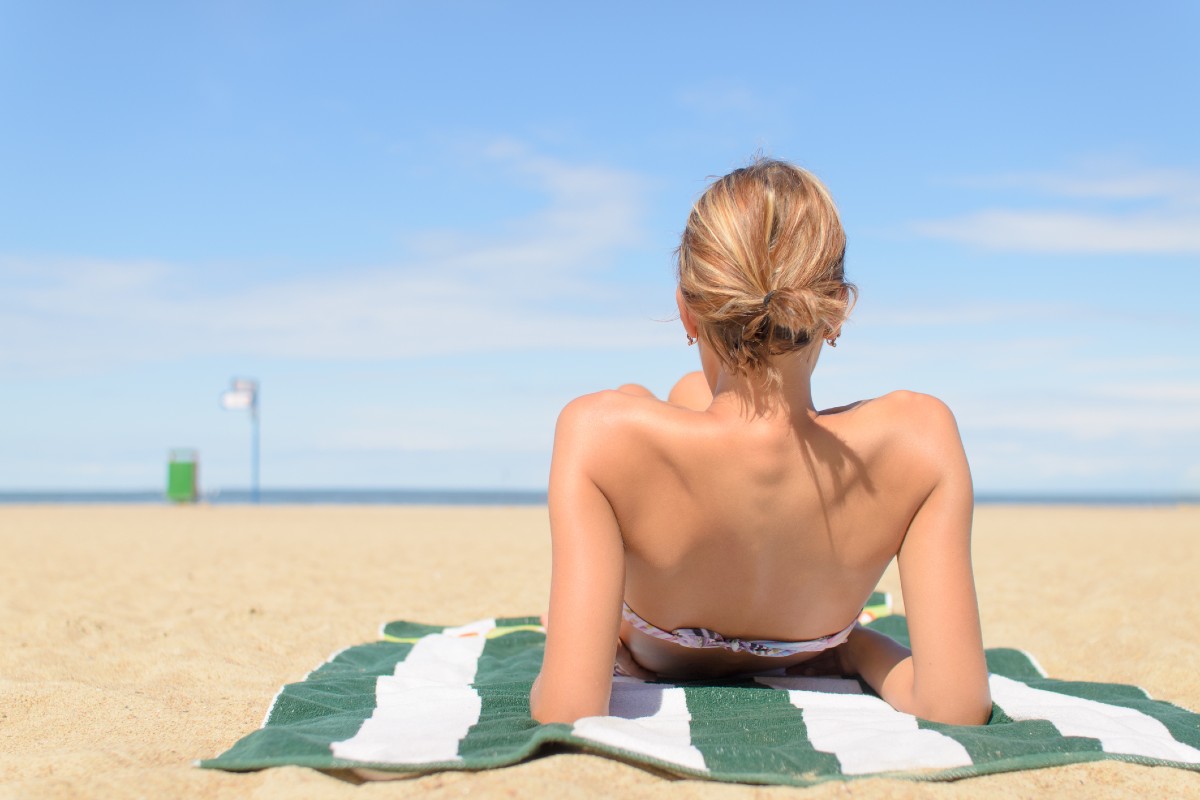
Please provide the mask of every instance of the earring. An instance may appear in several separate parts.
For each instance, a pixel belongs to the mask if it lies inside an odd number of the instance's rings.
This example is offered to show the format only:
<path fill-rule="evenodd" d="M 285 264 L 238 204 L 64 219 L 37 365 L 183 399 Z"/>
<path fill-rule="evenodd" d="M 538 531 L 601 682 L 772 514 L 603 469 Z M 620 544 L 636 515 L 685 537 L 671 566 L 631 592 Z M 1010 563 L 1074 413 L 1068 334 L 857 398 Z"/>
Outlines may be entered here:
<path fill-rule="evenodd" d="M 687 342 L 688 346 L 692 346 L 696 344 L 697 339 L 689 335 L 687 335 Z"/>
<path fill-rule="evenodd" d="M 826 343 L 831 347 L 837 348 L 837 339 L 840 338 L 840 331 L 832 336 L 825 339 Z"/>

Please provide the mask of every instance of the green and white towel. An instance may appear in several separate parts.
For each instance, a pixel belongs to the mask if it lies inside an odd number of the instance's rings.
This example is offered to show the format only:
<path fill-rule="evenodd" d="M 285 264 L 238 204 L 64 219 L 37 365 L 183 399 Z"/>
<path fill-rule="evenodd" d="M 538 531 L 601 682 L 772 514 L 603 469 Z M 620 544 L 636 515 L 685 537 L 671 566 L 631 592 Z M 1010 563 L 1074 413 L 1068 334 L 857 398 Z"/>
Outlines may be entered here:
<path fill-rule="evenodd" d="M 1150 697 L 1134 686 L 1049 680 L 1030 656 L 1014 649 L 987 651 L 995 709 L 988 726 L 964 727 L 931 723 L 894 710 L 856 679 L 778 675 L 681 684 L 653 683 L 615 677 L 610 716 L 581 719 L 574 724 L 537 725 L 529 716 L 528 692 L 541 663 L 545 635 L 536 618 L 499 618 L 449 628 L 396 621 L 384 627 L 384 641 L 352 647 L 335 655 L 301 682 L 285 686 L 275 698 L 262 727 L 201 767 L 247 771 L 281 765 L 414 773 L 492 768 L 518 763 L 548 745 L 608 756 L 680 775 L 746 783 L 804 785 L 880 774 L 922 780 L 947 780 L 991 773 L 1105 759 L 1200 770 L 1200 715 Z M 908 637 L 902 617 L 885 616 L 870 625 L 903 641 Z"/>

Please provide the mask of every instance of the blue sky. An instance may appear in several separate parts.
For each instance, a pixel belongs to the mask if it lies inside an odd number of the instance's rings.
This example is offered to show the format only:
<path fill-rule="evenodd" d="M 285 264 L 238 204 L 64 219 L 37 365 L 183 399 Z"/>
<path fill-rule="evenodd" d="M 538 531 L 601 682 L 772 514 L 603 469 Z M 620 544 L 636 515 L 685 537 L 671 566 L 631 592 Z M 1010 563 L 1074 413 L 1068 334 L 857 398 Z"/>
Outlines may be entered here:
<path fill-rule="evenodd" d="M 902 387 L 936 394 L 956 410 L 980 492 L 1200 493 L 1200 62 L 1200 13 L 1194 3 L 817 4 L 615 3 L 0 3 L 0 489 L 149 489 L 163 485 L 168 447 L 197 447 L 206 491 L 248 484 L 249 423 L 244 413 L 222 411 L 217 399 L 235 375 L 262 381 L 263 487 L 543 487 L 556 411 L 575 395 L 632 380 L 662 392 L 695 361 L 674 318 L 672 251 L 690 205 L 709 179 L 744 163 L 757 151 L 799 162 L 826 180 L 839 204 L 849 239 L 848 270 L 862 297 L 836 351 L 826 351 L 814 386 L 818 403 L 832 406 Z"/>

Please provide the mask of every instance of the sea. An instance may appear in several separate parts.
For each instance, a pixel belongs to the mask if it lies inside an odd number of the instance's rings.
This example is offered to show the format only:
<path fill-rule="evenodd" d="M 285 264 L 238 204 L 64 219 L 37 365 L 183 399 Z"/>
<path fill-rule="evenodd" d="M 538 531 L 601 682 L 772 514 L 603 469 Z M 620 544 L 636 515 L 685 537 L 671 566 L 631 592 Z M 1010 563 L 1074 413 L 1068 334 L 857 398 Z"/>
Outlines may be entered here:
<path fill-rule="evenodd" d="M 237 489 L 203 492 L 197 502 L 215 505 L 364 505 L 537 506 L 547 504 L 546 490 L 488 489 L 385 489 L 306 488 L 302 489 L 262 489 L 256 497 L 249 490 Z M 1031 505 L 1133 506 L 1142 507 L 1192 505 L 1200 504 L 1200 495 L 1094 494 L 1002 494 L 980 493 L 974 498 L 979 505 Z M 149 505 L 169 503 L 163 492 L 156 490 L 126 491 L 0 491 L 0 504 L 94 504 Z"/>

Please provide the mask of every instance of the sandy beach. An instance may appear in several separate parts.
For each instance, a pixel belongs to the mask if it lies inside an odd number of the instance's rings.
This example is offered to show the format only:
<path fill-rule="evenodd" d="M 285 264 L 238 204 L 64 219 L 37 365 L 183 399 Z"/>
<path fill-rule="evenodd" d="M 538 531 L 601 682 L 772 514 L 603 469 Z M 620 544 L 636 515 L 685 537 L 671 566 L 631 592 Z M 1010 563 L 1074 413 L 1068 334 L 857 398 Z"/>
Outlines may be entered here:
<path fill-rule="evenodd" d="M 258 726 L 279 686 L 300 679 L 336 649 L 376 639 L 380 623 L 397 618 L 454 624 L 482 617 L 539 613 L 546 603 L 550 567 L 545 508 L 0 506 L 0 767 L 0 798 L 247 797 L 264 798 L 475 797 L 891 797 L 1183 796 L 1200 794 L 1200 773 L 1105 762 L 931 784 L 881 779 L 825 784 L 810 789 L 768 788 L 664 779 L 635 767 L 588 755 L 557 755 L 482 774 L 449 773 L 362 786 L 300 767 L 239 774 L 197 769 L 192 761 L 215 755 Z M 1055 677 L 1138 684 L 1156 698 L 1200 710 L 1200 638 L 1195 627 L 1195 581 L 1200 572 L 1200 508 L 984 507 L 975 512 L 975 562 L 986 645 L 1025 648 Z M 899 594 L 894 568 L 886 574 L 881 588 Z"/>

